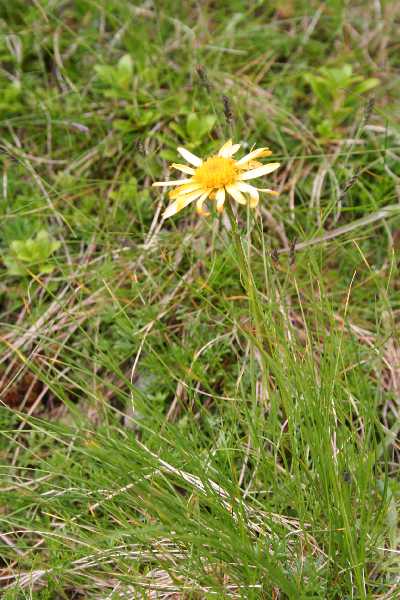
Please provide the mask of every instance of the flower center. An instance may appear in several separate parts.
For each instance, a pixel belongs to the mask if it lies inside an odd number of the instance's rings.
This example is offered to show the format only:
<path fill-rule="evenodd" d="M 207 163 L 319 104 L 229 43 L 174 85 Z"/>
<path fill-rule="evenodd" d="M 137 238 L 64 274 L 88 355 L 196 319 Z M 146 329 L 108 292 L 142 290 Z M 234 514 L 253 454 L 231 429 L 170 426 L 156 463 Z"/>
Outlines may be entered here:
<path fill-rule="evenodd" d="M 236 163 L 233 159 L 217 156 L 212 156 L 205 161 L 201 166 L 196 169 L 193 179 L 206 189 L 215 188 L 221 188 L 227 185 L 233 184 L 237 179 L 238 171 Z"/>

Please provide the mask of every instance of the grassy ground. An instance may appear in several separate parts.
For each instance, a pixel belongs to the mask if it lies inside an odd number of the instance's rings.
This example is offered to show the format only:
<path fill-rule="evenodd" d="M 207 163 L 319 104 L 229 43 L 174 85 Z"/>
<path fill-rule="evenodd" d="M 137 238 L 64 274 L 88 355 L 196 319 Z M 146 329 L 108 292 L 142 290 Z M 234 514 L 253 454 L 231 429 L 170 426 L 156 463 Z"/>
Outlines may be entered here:
<path fill-rule="evenodd" d="M 0 3 L 0 126 L 1 130 L 0 273 L 0 428 L 0 586 L 5 600 L 158 598 L 331 599 L 400 599 L 398 511 L 400 366 L 399 325 L 400 170 L 398 3 L 284 0 L 280 2 L 182 2 L 177 0 L 137 3 L 126 0 L 15 0 Z M 179 144 L 206 156 L 230 136 L 248 147 L 269 145 L 282 166 L 265 184 L 280 190 L 280 198 L 264 199 L 256 211 L 238 209 L 238 228 L 254 282 L 243 271 L 227 216 L 199 219 L 191 207 L 164 223 L 159 215 L 167 199 L 151 182 L 167 177 Z"/>

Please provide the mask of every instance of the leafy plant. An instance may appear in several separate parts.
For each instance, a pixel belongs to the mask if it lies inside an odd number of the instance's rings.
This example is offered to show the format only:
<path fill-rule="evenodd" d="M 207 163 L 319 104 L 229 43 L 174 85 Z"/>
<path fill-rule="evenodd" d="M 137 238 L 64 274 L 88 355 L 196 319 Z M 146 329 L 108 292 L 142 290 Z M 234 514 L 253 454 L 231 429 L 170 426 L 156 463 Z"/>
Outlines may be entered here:
<path fill-rule="evenodd" d="M 212 130 L 216 121 L 215 115 L 207 114 L 201 116 L 191 111 L 187 116 L 184 124 L 171 123 L 170 127 L 183 138 L 195 145 L 200 145 Z"/>
<path fill-rule="evenodd" d="M 133 79 L 133 58 L 128 54 L 124 54 L 119 60 L 116 65 L 95 65 L 94 68 L 100 81 L 108 88 L 104 90 L 104 95 L 109 98 L 119 99 L 119 98 L 124 97 L 129 90 Z"/>
<path fill-rule="evenodd" d="M 20 101 L 21 93 L 21 86 L 18 81 L 14 81 L 5 85 L 0 82 L 1 87 L 0 98 L 0 118 L 4 118 L 4 117 L 18 113 L 21 109 L 22 105 Z"/>
<path fill-rule="evenodd" d="M 329 140 L 338 136 L 338 129 L 354 111 L 358 105 L 360 96 L 378 85 L 380 80 L 373 78 L 365 78 L 353 74 L 352 65 L 346 64 L 339 68 L 328 67 L 321 67 L 316 75 L 310 72 L 305 73 L 305 79 L 312 89 L 314 96 L 314 105 L 309 114 L 321 138 Z"/>
<path fill-rule="evenodd" d="M 54 267 L 49 260 L 52 255 L 60 246 L 60 242 L 51 237 L 46 230 L 40 230 L 37 234 L 35 238 L 30 238 L 26 240 L 15 240 L 10 243 L 10 253 L 3 258 L 4 263 L 8 270 L 10 275 L 24 275 L 32 273 L 39 273 L 48 274 L 53 271 Z"/>
<path fill-rule="evenodd" d="M 186 119 L 178 122 L 170 122 L 169 128 L 173 131 L 183 140 L 187 147 L 193 150 L 203 146 L 207 140 L 216 123 L 216 116 L 211 114 L 199 115 L 190 111 L 186 116 Z M 160 139 L 165 147 L 159 154 L 165 159 L 171 161 L 176 160 L 176 139 L 171 136 L 163 134 Z"/>
<path fill-rule="evenodd" d="M 126 107 L 124 111 L 127 118 L 121 119 L 115 119 L 113 123 L 113 128 L 117 131 L 124 133 L 134 132 L 145 128 L 156 122 L 161 116 L 158 111 L 150 109 L 139 109 L 135 107 Z"/>

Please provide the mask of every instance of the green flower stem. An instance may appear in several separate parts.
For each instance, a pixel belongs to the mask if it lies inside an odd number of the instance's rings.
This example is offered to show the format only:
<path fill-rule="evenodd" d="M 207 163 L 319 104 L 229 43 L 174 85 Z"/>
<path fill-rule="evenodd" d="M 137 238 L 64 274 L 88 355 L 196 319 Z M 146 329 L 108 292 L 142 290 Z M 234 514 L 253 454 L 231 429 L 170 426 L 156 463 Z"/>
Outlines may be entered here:
<path fill-rule="evenodd" d="M 234 213 L 231 204 L 228 202 L 226 206 L 226 211 L 230 220 L 232 236 L 236 252 L 240 274 L 248 297 L 249 303 L 250 311 L 256 334 L 254 340 L 263 358 L 266 356 L 266 352 L 265 345 L 267 341 L 265 329 L 265 321 L 261 309 L 261 304 L 251 268 L 250 260 L 245 251 Z"/>

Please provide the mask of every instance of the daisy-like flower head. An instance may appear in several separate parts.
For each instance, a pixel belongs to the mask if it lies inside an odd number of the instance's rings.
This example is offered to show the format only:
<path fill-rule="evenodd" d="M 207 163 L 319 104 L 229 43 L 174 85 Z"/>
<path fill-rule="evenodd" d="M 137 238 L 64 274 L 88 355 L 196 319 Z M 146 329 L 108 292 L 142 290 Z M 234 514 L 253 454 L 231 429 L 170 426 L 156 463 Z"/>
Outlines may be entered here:
<path fill-rule="evenodd" d="M 232 157 L 240 149 L 240 144 L 233 144 L 230 139 L 222 146 L 217 155 L 211 156 L 204 161 L 184 148 L 178 147 L 179 154 L 192 166 L 174 163 L 172 167 L 190 176 L 189 178 L 153 183 L 153 187 L 176 186 L 168 195 L 172 201 L 163 214 L 163 218 L 169 218 L 196 200 L 196 208 L 198 213 L 205 216 L 209 214 L 202 206 L 207 199 L 215 200 L 217 212 L 222 212 L 227 194 L 238 203 L 254 207 L 258 205 L 260 191 L 274 195 L 278 193 L 268 188 L 258 188 L 249 184 L 247 180 L 254 179 L 273 172 L 279 167 L 280 163 L 263 164 L 255 160 L 264 157 L 269 156 L 273 153 L 267 148 L 261 148 L 253 150 L 237 161 Z"/>

